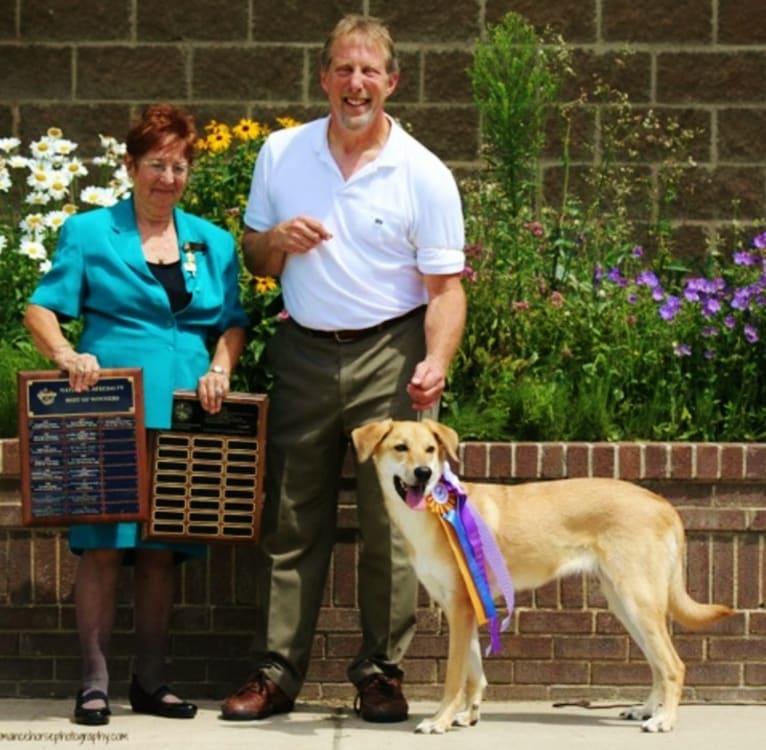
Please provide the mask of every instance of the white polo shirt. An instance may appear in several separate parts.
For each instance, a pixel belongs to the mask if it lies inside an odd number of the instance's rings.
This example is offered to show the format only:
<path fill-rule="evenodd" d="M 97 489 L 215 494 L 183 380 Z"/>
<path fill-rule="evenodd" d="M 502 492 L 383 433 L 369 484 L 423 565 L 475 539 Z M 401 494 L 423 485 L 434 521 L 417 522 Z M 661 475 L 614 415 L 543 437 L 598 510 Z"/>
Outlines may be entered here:
<path fill-rule="evenodd" d="M 297 127 L 271 133 L 258 156 L 245 216 L 245 225 L 260 232 L 302 214 L 320 220 L 333 236 L 306 254 L 289 254 L 281 278 L 285 306 L 289 314 L 302 326 L 322 330 L 361 329 L 391 319 L 427 302 L 423 274 L 457 274 L 464 268 L 464 226 L 457 184 L 447 166 L 393 121 L 388 141 L 375 160 L 345 180 L 329 150 L 327 138 L 328 116 Z"/>

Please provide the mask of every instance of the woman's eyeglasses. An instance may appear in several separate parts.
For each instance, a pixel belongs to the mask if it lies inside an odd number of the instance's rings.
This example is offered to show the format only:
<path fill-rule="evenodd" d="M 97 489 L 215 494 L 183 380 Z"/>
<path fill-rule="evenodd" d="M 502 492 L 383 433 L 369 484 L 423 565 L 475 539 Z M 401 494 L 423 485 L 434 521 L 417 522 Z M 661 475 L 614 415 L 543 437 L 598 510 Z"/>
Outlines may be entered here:
<path fill-rule="evenodd" d="M 167 164 L 158 160 L 150 160 L 148 161 L 142 162 L 153 172 L 158 175 L 163 175 L 169 168 L 175 177 L 181 177 L 186 176 L 189 170 L 189 165 L 186 163 Z"/>

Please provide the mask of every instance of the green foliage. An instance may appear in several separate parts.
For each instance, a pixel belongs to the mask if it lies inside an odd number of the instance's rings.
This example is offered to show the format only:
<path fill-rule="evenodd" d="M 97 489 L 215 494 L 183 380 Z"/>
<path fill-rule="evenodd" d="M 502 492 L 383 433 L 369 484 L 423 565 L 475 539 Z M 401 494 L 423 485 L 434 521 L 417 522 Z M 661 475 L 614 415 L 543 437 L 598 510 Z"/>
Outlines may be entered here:
<path fill-rule="evenodd" d="M 50 265 L 50 258 L 55 248 L 59 229 L 69 215 L 99 205 L 107 205 L 116 201 L 129 190 L 127 175 L 120 161 L 124 150 L 113 138 L 101 137 L 103 153 L 86 164 L 76 154 L 77 144 L 65 138 L 60 129 L 51 127 L 40 138 L 30 143 L 26 154 L 20 151 L 21 142 L 14 138 L 0 138 L 0 281 L 0 325 L 6 340 L 15 341 L 27 337 L 21 322 L 26 303 L 40 276 Z"/>
<path fill-rule="evenodd" d="M 469 305 L 466 333 L 452 369 L 442 415 L 465 438 L 543 440 L 757 440 L 766 438 L 766 386 L 760 378 L 766 355 L 758 342 L 766 320 L 766 234 L 755 236 L 749 251 L 741 238 L 731 258 L 709 253 L 703 274 L 679 262 L 672 254 L 672 229 L 666 213 L 677 195 L 693 133 L 649 111 L 636 111 L 624 95 L 597 81 L 593 89 L 559 108 L 561 132 L 565 133 L 558 185 L 547 184 L 538 202 L 517 203 L 519 193 L 492 164 L 486 175 L 462 183 L 468 245 L 465 284 Z M 590 162 L 574 170 L 568 157 L 572 117 L 595 100 L 601 105 L 598 141 Z M 520 127 L 513 109 L 486 104 L 498 117 L 495 127 L 485 130 L 489 152 L 520 160 L 539 160 L 536 150 L 506 152 L 504 131 Z M 509 66 L 493 70 L 500 79 L 493 88 L 474 89 L 480 101 L 504 86 L 503 76 L 514 77 L 507 85 L 525 91 L 528 84 L 515 79 L 524 69 Z M 510 50 L 505 34 L 491 34 L 503 55 Z M 637 167 L 637 156 L 651 154 L 652 171 Z M 534 163 L 516 165 L 522 174 L 534 174 Z M 542 132 L 526 136 L 529 143 L 539 144 Z M 515 28 L 518 21 L 506 19 L 502 28 Z M 555 62 L 567 56 L 550 54 Z M 539 118 L 529 127 L 543 127 Z"/>
<path fill-rule="evenodd" d="M 33 345 L 28 341 L 11 342 L 4 339 L 0 339 L 0 396 L 0 438 L 16 437 L 18 433 L 17 373 L 22 370 L 35 370 L 50 369 L 50 362 L 36 351 Z"/>
<path fill-rule="evenodd" d="M 529 23 L 518 14 L 508 13 L 499 25 L 490 28 L 487 40 L 477 44 L 469 71 L 476 105 L 482 117 L 482 129 L 486 138 L 486 155 L 492 168 L 510 200 L 511 209 L 514 214 L 532 199 L 537 185 L 536 163 L 544 143 L 544 124 L 549 113 L 556 108 L 560 81 L 559 72 L 568 68 L 569 60 L 565 45 L 546 46 Z"/>
<path fill-rule="evenodd" d="M 271 129 L 246 117 L 234 125 L 213 121 L 205 127 L 206 135 L 198 141 L 194 166 L 182 202 L 183 208 L 210 220 L 232 233 L 238 245 L 243 230 L 242 216 L 248 197 L 256 157 Z M 282 315 L 281 291 L 276 280 L 269 277 L 253 277 L 245 270 L 244 261 L 240 258 L 242 269 L 240 294 L 243 305 L 251 321 L 248 342 L 232 381 L 232 389 L 249 392 L 266 392 L 271 384 L 271 375 L 264 361 L 266 345 Z M 277 118 L 277 124 L 284 129 L 299 124 L 290 117 Z"/>

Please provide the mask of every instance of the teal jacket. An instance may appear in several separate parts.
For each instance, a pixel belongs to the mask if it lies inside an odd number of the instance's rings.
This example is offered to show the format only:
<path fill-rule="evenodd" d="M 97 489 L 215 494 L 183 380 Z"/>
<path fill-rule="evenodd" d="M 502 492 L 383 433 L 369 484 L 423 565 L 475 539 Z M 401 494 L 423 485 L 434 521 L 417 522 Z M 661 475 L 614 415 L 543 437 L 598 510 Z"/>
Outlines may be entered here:
<path fill-rule="evenodd" d="M 70 217 L 63 225 L 51 268 L 41 279 L 30 301 L 68 318 L 82 318 L 84 326 L 77 350 L 94 354 L 102 367 L 140 367 L 143 371 L 146 428 L 166 428 L 170 426 L 172 394 L 175 389 L 196 389 L 197 380 L 209 367 L 209 347 L 229 327 L 248 327 L 249 320 L 239 301 L 239 264 L 232 235 L 207 221 L 175 208 L 174 219 L 184 265 L 186 244 L 194 252 L 196 272 L 183 271 L 191 301 L 186 307 L 173 314 L 165 290 L 152 274 L 144 258 L 132 200 L 128 199 L 108 208 L 100 208 Z"/>

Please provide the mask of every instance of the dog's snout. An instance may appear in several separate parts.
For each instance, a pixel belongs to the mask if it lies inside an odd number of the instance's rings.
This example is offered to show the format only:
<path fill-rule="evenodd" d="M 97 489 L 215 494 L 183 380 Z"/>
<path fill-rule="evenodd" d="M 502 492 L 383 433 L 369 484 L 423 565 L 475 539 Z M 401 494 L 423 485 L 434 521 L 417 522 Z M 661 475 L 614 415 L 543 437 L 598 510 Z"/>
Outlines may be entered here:
<path fill-rule="evenodd" d="M 414 469 L 414 474 L 418 481 L 424 484 L 430 479 L 432 475 L 432 471 L 429 467 L 425 466 L 419 466 Z"/>

